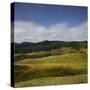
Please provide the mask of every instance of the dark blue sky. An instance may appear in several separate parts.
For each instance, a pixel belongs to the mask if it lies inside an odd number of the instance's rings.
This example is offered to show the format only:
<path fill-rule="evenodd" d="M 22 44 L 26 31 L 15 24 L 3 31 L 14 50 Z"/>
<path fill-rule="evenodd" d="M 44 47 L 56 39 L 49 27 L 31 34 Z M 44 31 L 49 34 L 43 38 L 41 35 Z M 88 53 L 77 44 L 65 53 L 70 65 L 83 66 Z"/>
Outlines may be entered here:
<path fill-rule="evenodd" d="M 78 25 L 86 21 L 87 21 L 87 7 L 74 6 L 70 6 L 56 5 L 52 5 L 38 4 L 22 3 L 15 3 L 15 20 L 18 21 L 28 21 L 37 23 L 42 25 L 47 26 L 58 23 L 66 22 L 66 23 L 70 24 L 70 27 Z"/>

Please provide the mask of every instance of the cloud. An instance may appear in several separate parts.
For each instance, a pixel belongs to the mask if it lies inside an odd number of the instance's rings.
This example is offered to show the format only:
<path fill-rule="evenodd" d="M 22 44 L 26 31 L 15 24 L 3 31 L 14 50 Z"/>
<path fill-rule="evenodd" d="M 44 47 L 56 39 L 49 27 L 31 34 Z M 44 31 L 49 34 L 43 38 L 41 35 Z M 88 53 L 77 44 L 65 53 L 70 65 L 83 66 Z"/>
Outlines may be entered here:
<path fill-rule="evenodd" d="M 87 22 L 82 23 L 79 25 L 74 27 L 70 27 L 68 23 L 59 23 L 52 25 L 48 27 L 43 26 L 33 22 L 21 21 L 15 21 L 14 28 L 14 34 L 15 42 L 38 42 L 46 40 L 51 40 L 49 41 L 53 40 L 66 41 L 78 41 L 87 40 L 87 31 L 88 33 L 87 26 L 88 28 L 87 23 Z"/>

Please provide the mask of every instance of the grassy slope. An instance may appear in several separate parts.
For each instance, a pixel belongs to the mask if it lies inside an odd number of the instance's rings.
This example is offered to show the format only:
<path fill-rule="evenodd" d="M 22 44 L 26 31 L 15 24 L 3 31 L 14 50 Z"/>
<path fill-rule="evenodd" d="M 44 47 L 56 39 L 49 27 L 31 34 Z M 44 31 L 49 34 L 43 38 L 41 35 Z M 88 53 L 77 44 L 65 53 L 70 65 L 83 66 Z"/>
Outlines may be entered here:
<path fill-rule="evenodd" d="M 44 63 L 71 63 L 69 62 L 73 63 L 78 62 L 76 63 L 83 62 L 87 62 L 86 59 L 87 61 L 87 57 L 86 53 L 73 53 L 71 54 L 66 54 L 62 55 L 50 56 L 41 58 L 29 59 L 25 59 L 21 61 L 19 61 L 15 64 L 38 64 L 41 63 L 39 64 Z"/>
<path fill-rule="evenodd" d="M 29 60 L 31 59 L 27 59 L 20 61 L 16 62 L 16 66 L 15 75 L 16 76 L 15 80 L 17 84 L 16 83 L 16 87 L 21 86 L 31 86 L 44 85 L 63 84 L 76 83 L 85 82 L 87 81 L 85 73 L 86 75 L 87 71 L 87 55 L 84 53 L 72 53 L 74 54 L 69 54 L 53 56 L 46 57 L 42 58 L 38 58 L 33 60 L 34 59 Z M 66 79 L 67 81 L 67 82 L 65 81 Z M 53 76 L 53 80 L 52 78 Z"/>
<path fill-rule="evenodd" d="M 48 77 L 35 79 L 22 82 L 17 83 L 15 86 L 16 87 L 21 87 L 34 86 L 38 86 L 51 85 L 56 85 L 69 84 L 73 84 L 86 83 L 87 81 L 87 75 L 85 74 L 80 74 L 82 75 L 69 76 L 65 77 L 67 76 L 63 77 Z"/>

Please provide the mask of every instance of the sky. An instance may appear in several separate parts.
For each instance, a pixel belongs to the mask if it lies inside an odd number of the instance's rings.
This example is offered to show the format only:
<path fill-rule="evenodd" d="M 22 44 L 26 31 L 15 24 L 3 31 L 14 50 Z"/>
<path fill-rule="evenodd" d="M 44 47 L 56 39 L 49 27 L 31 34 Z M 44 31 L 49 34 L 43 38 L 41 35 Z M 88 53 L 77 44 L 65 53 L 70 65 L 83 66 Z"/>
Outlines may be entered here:
<path fill-rule="evenodd" d="M 54 5 L 41 4 L 23 3 L 15 3 L 14 18 L 14 30 L 15 42 L 40 42 L 46 40 L 50 40 L 50 41 L 54 40 L 63 41 L 80 41 L 87 40 L 88 22 L 87 17 L 87 7 L 76 6 L 72 6 Z"/>

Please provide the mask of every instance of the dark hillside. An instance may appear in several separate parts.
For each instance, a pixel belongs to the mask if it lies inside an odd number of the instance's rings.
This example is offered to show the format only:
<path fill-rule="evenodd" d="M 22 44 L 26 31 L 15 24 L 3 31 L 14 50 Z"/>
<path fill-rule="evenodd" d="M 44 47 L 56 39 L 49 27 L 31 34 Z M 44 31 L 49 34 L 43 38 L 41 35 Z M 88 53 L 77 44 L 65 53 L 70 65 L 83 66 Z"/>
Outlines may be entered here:
<path fill-rule="evenodd" d="M 56 49 L 64 47 L 71 47 L 77 49 L 82 48 L 80 47 L 86 48 L 87 46 L 87 41 L 74 41 L 70 42 L 58 41 L 45 41 L 41 42 L 35 43 L 30 42 L 16 43 L 11 43 L 14 44 L 15 48 L 15 53 L 26 53 L 36 51 L 49 51 L 53 49 Z"/>

